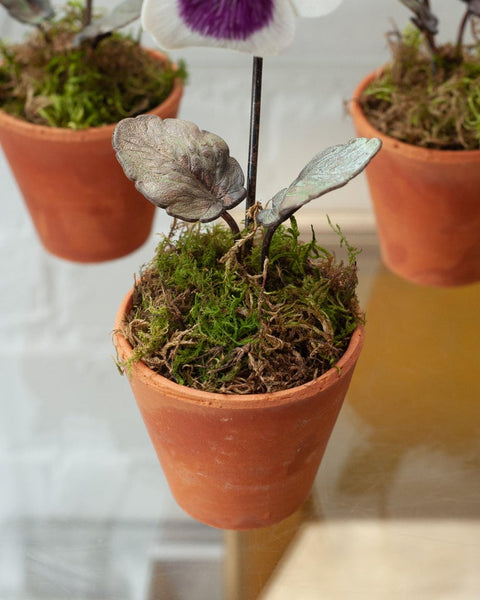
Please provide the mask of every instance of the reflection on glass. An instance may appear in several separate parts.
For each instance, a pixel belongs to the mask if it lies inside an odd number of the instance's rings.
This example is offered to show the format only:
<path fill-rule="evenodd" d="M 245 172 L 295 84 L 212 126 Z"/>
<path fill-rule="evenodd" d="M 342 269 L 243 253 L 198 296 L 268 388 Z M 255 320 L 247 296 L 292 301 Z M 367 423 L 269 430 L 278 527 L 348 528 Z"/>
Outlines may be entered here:
<path fill-rule="evenodd" d="M 374 278 L 368 301 L 364 303 L 367 313 L 367 337 L 347 399 L 332 437 L 315 488 L 322 518 L 302 526 L 258 600 L 299 600 L 367 598 L 371 600 L 401 600 L 408 598 L 426 600 L 473 600 L 480 597 L 480 574 L 478 567 L 480 524 L 480 321 L 480 285 L 451 289 L 438 289 L 415 286 L 380 268 Z"/>
<path fill-rule="evenodd" d="M 338 487 L 339 494 L 355 497 L 367 496 L 376 502 L 379 516 L 465 516 L 478 514 L 480 510 L 480 381 L 479 377 L 480 353 L 478 342 L 480 338 L 480 285 L 449 289 L 430 288 L 413 285 L 383 269 L 378 272 L 367 307 L 367 337 L 365 347 L 358 364 L 348 401 L 360 427 L 361 435 L 342 466 Z"/>

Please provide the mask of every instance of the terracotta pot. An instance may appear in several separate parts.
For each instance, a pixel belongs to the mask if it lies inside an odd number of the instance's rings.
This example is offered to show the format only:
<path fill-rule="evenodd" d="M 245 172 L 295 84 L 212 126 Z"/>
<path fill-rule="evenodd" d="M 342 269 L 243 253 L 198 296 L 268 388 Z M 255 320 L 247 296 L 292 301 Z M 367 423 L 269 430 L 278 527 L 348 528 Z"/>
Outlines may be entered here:
<path fill-rule="evenodd" d="M 35 125 L 11 116 L 0 110 L 0 143 L 22 193 L 39 236 L 45 248 L 54 255 L 76 262 L 99 262 L 121 257 L 133 251 L 145 242 L 151 231 L 155 207 L 136 190 L 134 184 L 127 179 L 115 157 L 111 144 L 115 124 L 76 131 L 65 128 L 57 128 Z M 151 112 L 164 118 L 176 116 L 183 91 L 182 82 L 176 81 L 171 95 Z M 153 52 L 161 60 L 166 60 L 163 54 Z"/>
<path fill-rule="evenodd" d="M 127 373 L 132 390 L 172 492 L 179 505 L 194 518 L 213 527 L 238 530 L 264 527 L 280 521 L 296 511 L 307 498 L 344 399 L 364 338 L 364 328 L 360 325 L 354 333 L 347 350 L 336 366 L 315 381 L 284 391 L 254 395 L 229 395 L 203 392 L 176 384 L 157 374 L 141 362 L 135 363 Z M 132 305 L 132 289 L 124 299 L 117 313 L 114 339 L 119 359 L 125 361 L 133 353 L 130 344 L 118 330 Z"/>
<path fill-rule="evenodd" d="M 376 73 L 372 73 L 356 88 L 350 109 L 358 136 L 377 137 L 383 141 L 382 150 L 366 169 L 366 173 L 376 216 L 382 258 L 387 267 L 400 276 L 415 283 L 434 286 L 454 286 L 472 283 L 480 279 L 480 150 L 470 151 L 454 151 L 426 149 L 403 143 L 381 133 L 368 122 L 357 100 Z"/>

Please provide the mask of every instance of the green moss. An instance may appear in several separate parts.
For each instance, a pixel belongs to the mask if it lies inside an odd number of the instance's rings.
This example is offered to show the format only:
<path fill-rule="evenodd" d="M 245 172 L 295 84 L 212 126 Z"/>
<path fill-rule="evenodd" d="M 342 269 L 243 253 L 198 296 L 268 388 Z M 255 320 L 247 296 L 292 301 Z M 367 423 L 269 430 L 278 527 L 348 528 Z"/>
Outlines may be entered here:
<path fill-rule="evenodd" d="M 392 45 L 393 60 L 378 77 L 371 82 L 359 100 L 369 121 L 382 132 L 404 142 L 428 148 L 449 149 L 480 149 L 480 45 L 464 48 L 461 57 L 453 46 L 447 44 L 439 48 L 434 60 L 419 42 L 418 31 L 416 35 L 409 33 Z"/>
<path fill-rule="evenodd" d="M 178 70 L 171 63 L 161 64 L 148 53 L 144 51 L 134 39 L 127 35 L 115 34 L 105 38 L 95 45 L 85 42 L 79 48 L 72 48 L 72 39 L 82 26 L 83 6 L 75 1 L 66 5 L 65 13 L 61 17 L 34 31 L 23 44 L 10 44 L 1 43 L 0 50 L 0 107 L 6 112 L 34 123 L 56 127 L 79 129 L 114 123 L 127 116 L 134 116 L 153 108 L 165 100 L 171 91 L 176 77 L 185 78 L 185 68 L 181 64 Z"/>
<path fill-rule="evenodd" d="M 355 291 L 357 282 L 353 248 L 349 247 L 350 264 L 337 263 L 332 255 L 318 245 L 314 237 L 309 243 L 300 243 L 298 231 L 295 225 L 290 228 L 279 228 L 272 241 L 268 276 L 259 275 L 260 253 L 257 247 L 239 262 L 231 252 L 233 241 L 232 234 L 221 226 L 205 229 L 191 226 L 161 240 L 154 259 L 143 271 L 135 293 L 134 305 L 123 331 L 134 347 L 134 360 L 140 359 L 157 372 L 179 383 L 207 391 L 249 393 L 278 390 L 302 384 L 323 373 L 335 364 L 343 353 L 358 322 L 358 305 Z"/>

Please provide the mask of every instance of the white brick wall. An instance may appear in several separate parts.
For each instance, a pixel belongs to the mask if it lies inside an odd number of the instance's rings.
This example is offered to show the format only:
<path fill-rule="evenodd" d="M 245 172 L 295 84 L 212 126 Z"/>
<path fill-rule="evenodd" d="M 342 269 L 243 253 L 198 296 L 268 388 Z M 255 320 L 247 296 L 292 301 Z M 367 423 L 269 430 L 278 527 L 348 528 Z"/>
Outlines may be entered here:
<path fill-rule="evenodd" d="M 47 255 L 38 242 L 22 200 L 2 155 L 0 155 L 1 208 L 0 231 L 0 340 L 0 521 L 17 517 L 66 518 L 129 518 L 152 519 L 182 516 L 170 497 L 125 379 L 120 378 L 113 362 L 110 335 L 117 306 L 132 282 L 133 272 L 152 255 L 156 240 L 154 234 L 142 248 L 127 258 L 95 266 L 78 266 Z M 339 10 L 325 19 L 299 22 L 296 43 L 280 57 L 265 60 L 259 192 L 259 199 L 265 200 L 287 184 L 316 152 L 331 144 L 343 142 L 353 136 L 353 129 L 341 103 L 349 97 L 359 79 L 388 57 L 383 33 L 389 26 L 389 17 L 395 15 L 400 26 L 406 22 L 406 10 L 393 0 L 346 0 Z M 224 137 L 241 165 L 246 166 L 251 58 L 226 51 L 196 49 L 173 54 L 189 61 L 190 78 L 180 115 Z M 323 198 L 307 212 L 322 227 L 325 212 L 338 217 L 347 233 L 355 215 L 363 222 L 372 222 L 365 182 L 361 176 L 345 188 Z M 438 0 L 447 34 L 457 21 L 460 4 Z M 0 35 L 4 37 L 17 31 L 2 10 L 0 17 Z M 154 231 L 165 231 L 169 221 L 158 211 Z"/>

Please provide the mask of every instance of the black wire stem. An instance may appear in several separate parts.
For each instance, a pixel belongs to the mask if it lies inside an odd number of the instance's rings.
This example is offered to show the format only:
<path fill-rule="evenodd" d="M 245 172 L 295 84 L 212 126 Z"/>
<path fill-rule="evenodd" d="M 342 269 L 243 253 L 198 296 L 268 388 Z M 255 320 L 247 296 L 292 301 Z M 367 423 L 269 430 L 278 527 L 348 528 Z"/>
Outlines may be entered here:
<path fill-rule="evenodd" d="M 247 173 L 247 192 L 245 209 L 246 213 L 245 223 L 247 227 L 251 224 L 251 219 L 247 214 L 250 208 L 255 204 L 256 194 L 257 172 L 259 144 L 260 119 L 263 64 L 263 58 L 259 57 L 253 57 L 251 105 L 250 126 L 249 151 Z"/>

